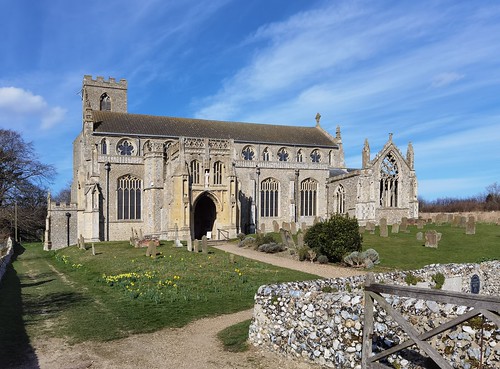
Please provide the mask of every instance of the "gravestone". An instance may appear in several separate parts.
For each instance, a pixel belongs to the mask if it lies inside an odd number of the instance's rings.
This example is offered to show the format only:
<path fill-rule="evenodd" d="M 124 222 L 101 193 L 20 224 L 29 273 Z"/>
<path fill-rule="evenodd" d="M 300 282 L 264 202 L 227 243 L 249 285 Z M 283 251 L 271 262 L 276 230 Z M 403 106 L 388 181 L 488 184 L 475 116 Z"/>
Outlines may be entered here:
<path fill-rule="evenodd" d="M 466 228 L 467 221 L 467 217 L 463 216 L 461 216 L 460 219 L 459 227 L 462 228 Z"/>
<path fill-rule="evenodd" d="M 301 228 L 302 232 L 306 232 L 307 228 L 308 228 L 306 222 L 302 222 L 301 224 Z"/>
<path fill-rule="evenodd" d="M 143 229 L 139 228 L 139 233 L 138 237 L 141 241 L 143 239 L 143 235 L 142 230 Z"/>
<path fill-rule="evenodd" d="M 320 218 L 317 216 L 316 215 L 313 221 L 313 225 L 318 224 L 316 223 L 320 222 Z"/>
<path fill-rule="evenodd" d="M 178 237 L 175 241 L 175 247 L 179 248 L 183 247 L 182 243 L 179 239 Z"/>
<path fill-rule="evenodd" d="M 190 237 L 187 240 L 187 250 L 190 252 L 194 251 L 193 250 L 192 241 Z"/>
<path fill-rule="evenodd" d="M 202 238 L 202 253 L 207 254 L 208 254 L 208 244 L 207 237 L 204 235 Z"/>
<path fill-rule="evenodd" d="M 480 288 L 480 279 L 478 275 L 476 274 L 474 274 L 471 278 L 471 282 L 470 286 L 471 290 L 471 293 L 475 294 L 479 294 Z"/>
<path fill-rule="evenodd" d="M 476 232 L 476 224 L 475 219 L 473 216 L 469 216 L 469 218 L 466 224 L 466 229 L 465 234 L 468 235 L 474 235 Z"/>
<path fill-rule="evenodd" d="M 148 243 L 147 251 L 146 252 L 146 256 L 150 257 L 151 256 L 156 258 L 157 251 L 156 247 L 157 247 L 155 242 L 152 240 L 151 239 Z"/>
<path fill-rule="evenodd" d="M 420 219 L 420 217 L 417 221 L 417 229 L 423 229 L 424 227 L 425 221 L 424 219 Z"/>
<path fill-rule="evenodd" d="M 262 234 L 266 234 L 266 228 L 265 223 L 261 223 L 260 230 L 260 231 Z"/>
<path fill-rule="evenodd" d="M 273 232 L 275 233 L 279 233 L 280 230 L 278 222 L 275 220 L 273 220 Z"/>
<path fill-rule="evenodd" d="M 290 232 L 290 231 L 287 230 L 282 228 L 280 231 L 280 234 L 282 242 L 283 245 L 288 248 L 295 248 L 295 244 Z"/>
<path fill-rule="evenodd" d="M 96 254 L 95 247 L 94 243 L 92 243 L 92 255 L 95 256 Z"/>
<path fill-rule="evenodd" d="M 365 226 L 359 226 L 359 232 L 360 234 L 364 234 L 365 230 Z"/>
<path fill-rule="evenodd" d="M 391 233 L 396 234 L 398 234 L 399 233 L 400 225 L 397 223 L 393 224 L 392 223 L 391 232 Z"/>
<path fill-rule="evenodd" d="M 366 231 L 369 231 L 371 235 L 375 233 L 375 224 L 372 222 L 367 222 L 365 227 Z"/>
<path fill-rule="evenodd" d="M 290 231 L 290 224 L 286 222 L 282 222 L 282 228 L 287 231 Z"/>
<path fill-rule="evenodd" d="M 299 249 L 304 247 L 304 241 L 303 239 L 304 237 L 302 232 L 301 232 L 297 234 L 297 246 Z"/>
<path fill-rule="evenodd" d="M 379 227 L 380 237 L 388 237 L 388 232 L 387 219 L 385 218 L 381 218 L 379 223 Z"/>
<path fill-rule="evenodd" d="M 452 223 L 452 227 L 458 227 L 460 222 L 460 216 L 458 215 L 454 215 L 453 218 Z"/>
<path fill-rule="evenodd" d="M 193 251 L 194 253 L 198 253 L 199 251 L 199 240 L 197 239 L 195 239 L 193 243 Z"/>
<path fill-rule="evenodd" d="M 425 232 L 425 246 L 428 247 L 433 248 L 437 248 L 439 240 L 438 239 L 438 234 L 435 230 L 432 230 Z"/>
<path fill-rule="evenodd" d="M 291 229 L 290 230 L 292 234 L 296 234 L 297 232 L 297 224 L 295 222 L 291 222 L 290 225 Z"/>
<path fill-rule="evenodd" d="M 416 239 L 420 241 L 423 240 L 423 233 L 421 232 L 417 232 L 416 237 Z"/>
<path fill-rule="evenodd" d="M 408 218 L 406 217 L 402 217 L 401 219 L 401 223 L 399 229 L 400 232 L 408 233 L 409 232 L 408 225 Z"/>

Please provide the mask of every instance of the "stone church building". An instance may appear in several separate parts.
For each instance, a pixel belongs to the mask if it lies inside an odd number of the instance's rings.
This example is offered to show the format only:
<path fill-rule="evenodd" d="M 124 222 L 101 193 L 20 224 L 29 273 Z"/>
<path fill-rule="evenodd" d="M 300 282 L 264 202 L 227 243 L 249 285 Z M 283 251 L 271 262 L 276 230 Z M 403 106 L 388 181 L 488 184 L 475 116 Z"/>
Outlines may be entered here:
<path fill-rule="evenodd" d="M 77 243 L 77 237 L 83 236 L 86 242 L 130 239 L 133 228 L 143 234 L 162 239 L 200 239 L 204 234 L 213 239 L 235 237 L 239 232 L 252 233 L 262 228 L 272 230 L 275 223 L 294 222 L 298 225 L 312 225 L 315 219 L 328 217 L 334 213 L 349 214 L 356 217 L 362 225 L 386 217 L 389 224 L 397 222 L 403 217 L 418 218 L 417 180 L 414 168 L 414 153 L 410 142 L 405 157 L 392 141 L 392 134 L 380 152 L 372 158 L 367 139 L 362 150 L 362 169 L 346 168 L 340 128 L 333 137 L 320 126 L 320 115 L 316 115 L 316 124 L 309 126 L 288 126 L 129 114 L 127 110 L 127 81 L 84 76 L 82 91 L 83 109 L 83 126 L 73 145 L 73 178 L 70 204 L 58 204 L 49 200 L 45 248 L 58 248 Z"/>

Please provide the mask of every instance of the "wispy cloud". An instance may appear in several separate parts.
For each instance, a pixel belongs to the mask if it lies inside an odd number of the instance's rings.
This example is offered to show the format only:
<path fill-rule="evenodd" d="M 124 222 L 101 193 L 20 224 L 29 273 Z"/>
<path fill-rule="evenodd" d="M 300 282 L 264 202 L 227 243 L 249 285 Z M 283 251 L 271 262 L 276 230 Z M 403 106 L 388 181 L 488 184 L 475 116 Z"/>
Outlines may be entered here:
<path fill-rule="evenodd" d="M 0 87 L 0 123 L 11 128 L 13 123 L 30 121 L 34 122 L 42 129 L 47 129 L 51 128 L 64 119 L 67 110 L 57 106 L 51 108 L 42 96 L 33 94 L 32 92 L 16 87 Z"/>

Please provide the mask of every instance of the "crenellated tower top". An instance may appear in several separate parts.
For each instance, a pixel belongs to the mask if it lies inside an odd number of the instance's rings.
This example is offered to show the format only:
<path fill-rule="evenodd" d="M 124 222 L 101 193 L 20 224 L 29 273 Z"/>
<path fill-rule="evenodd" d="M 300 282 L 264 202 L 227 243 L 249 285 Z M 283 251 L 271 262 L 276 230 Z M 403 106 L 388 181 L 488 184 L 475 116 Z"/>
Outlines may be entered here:
<path fill-rule="evenodd" d="M 82 109 L 85 117 L 85 109 L 98 110 L 105 110 L 127 113 L 127 82 L 124 78 L 116 82 L 116 79 L 111 77 L 106 81 L 103 76 L 97 76 L 95 80 L 91 75 L 85 75 L 83 80 L 82 91 Z"/>

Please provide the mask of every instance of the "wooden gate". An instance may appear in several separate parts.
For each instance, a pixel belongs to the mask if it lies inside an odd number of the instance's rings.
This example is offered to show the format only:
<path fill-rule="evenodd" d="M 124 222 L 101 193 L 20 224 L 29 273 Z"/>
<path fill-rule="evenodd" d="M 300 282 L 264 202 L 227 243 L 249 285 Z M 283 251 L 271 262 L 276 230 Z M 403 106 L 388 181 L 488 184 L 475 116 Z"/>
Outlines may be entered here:
<path fill-rule="evenodd" d="M 450 363 L 434 348 L 425 341 L 477 315 L 482 315 L 500 327 L 500 297 L 461 293 L 421 288 L 390 285 L 378 284 L 373 283 L 373 275 L 368 274 L 365 285 L 365 312 L 363 334 L 362 369 L 368 369 L 389 368 L 377 361 L 413 345 L 417 345 L 422 350 L 442 369 L 453 369 Z M 382 294 L 387 294 L 424 300 L 472 307 L 473 309 L 460 316 L 449 321 L 431 330 L 421 334 L 397 311 L 386 301 Z M 373 312 L 375 299 L 379 306 L 385 310 L 404 331 L 408 335 L 409 339 L 397 345 L 376 354 L 372 356 L 372 344 L 374 317 Z"/>

